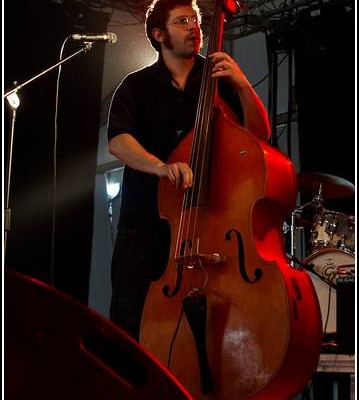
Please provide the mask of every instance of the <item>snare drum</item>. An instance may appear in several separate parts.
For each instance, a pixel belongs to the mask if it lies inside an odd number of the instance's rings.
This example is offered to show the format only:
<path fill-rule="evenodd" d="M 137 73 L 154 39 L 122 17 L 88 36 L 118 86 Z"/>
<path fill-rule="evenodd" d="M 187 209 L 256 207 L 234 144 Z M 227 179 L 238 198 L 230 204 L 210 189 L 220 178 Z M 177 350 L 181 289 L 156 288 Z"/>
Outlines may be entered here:
<path fill-rule="evenodd" d="M 311 252 L 313 253 L 326 248 L 340 249 L 348 252 L 355 253 L 355 220 L 354 216 L 349 215 L 342 213 L 323 209 L 316 218 L 314 224 L 312 231 L 311 229 L 310 248 Z"/>
<path fill-rule="evenodd" d="M 337 306 L 337 298 L 336 289 L 330 285 L 332 284 L 336 284 L 337 277 L 343 275 L 355 275 L 355 256 L 351 253 L 335 249 L 324 249 L 307 257 L 303 262 L 311 268 L 313 268 L 314 273 L 309 271 L 310 277 L 315 287 L 320 306 L 324 333 L 335 333 L 337 328 L 336 312 Z"/>

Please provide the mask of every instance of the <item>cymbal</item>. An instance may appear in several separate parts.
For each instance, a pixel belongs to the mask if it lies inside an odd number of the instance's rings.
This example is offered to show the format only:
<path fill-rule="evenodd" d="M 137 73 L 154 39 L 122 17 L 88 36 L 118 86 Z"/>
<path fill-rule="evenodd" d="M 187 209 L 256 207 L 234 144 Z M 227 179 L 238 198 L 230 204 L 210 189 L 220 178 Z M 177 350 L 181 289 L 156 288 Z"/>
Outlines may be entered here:
<path fill-rule="evenodd" d="M 355 189 L 354 185 L 350 182 L 342 178 L 332 175 L 324 173 L 310 172 L 302 172 L 297 174 L 298 190 L 306 194 L 310 195 L 314 195 L 319 194 L 319 190 L 321 185 L 321 196 L 324 198 L 338 198 L 349 197 L 355 193 Z"/>

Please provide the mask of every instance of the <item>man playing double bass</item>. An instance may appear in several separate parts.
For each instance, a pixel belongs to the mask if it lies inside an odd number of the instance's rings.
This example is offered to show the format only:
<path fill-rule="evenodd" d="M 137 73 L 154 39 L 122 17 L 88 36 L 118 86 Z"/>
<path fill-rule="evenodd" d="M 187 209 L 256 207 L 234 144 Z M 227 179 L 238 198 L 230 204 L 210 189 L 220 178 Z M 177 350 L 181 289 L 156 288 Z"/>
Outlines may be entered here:
<path fill-rule="evenodd" d="M 170 243 L 168 224 L 160 218 L 157 202 L 157 197 L 159 178 L 168 178 L 175 186 L 192 187 L 193 173 L 187 162 L 167 162 L 168 158 L 194 126 L 204 64 L 204 59 L 199 53 L 202 44 L 201 15 L 195 0 L 154 0 L 148 9 L 146 16 L 146 33 L 149 41 L 158 54 L 158 61 L 126 76 L 116 90 L 112 100 L 108 122 L 109 152 L 125 164 L 122 186 L 122 198 L 117 237 L 111 266 L 112 294 L 110 318 L 138 340 L 143 307 L 150 283 L 162 274 L 167 261 Z M 262 141 L 266 141 L 270 135 L 270 126 L 265 108 L 238 65 L 227 53 L 215 52 L 210 55 L 212 63 L 212 78 L 218 80 L 218 93 L 238 117 L 238 123 Z"/>
<path fill-rule="evenodd" d="M 109 118 L 108 133 L 110 152 L 125 164 L 118 234 L 112 261 L 112 299 L 110 317 L 166 365 L 177 378 L 197 400 L 211 399 L 230 400 L 248 399 L 263 400 L 289 400 L 307 384 L 319 361 L 321 326 L 319 305 L 311 279 L 303 272 L 291 267 L 284 249 L 281 225 L 296 202 L 296 174 L 292 163 L 283 153 L 266 143 L 270 133 L 268 117 L 263 105 L 235 61 L 220 50 L 225 12 L 234 10 L 234 2 L 217 0 L 212 14 L 206 58 L 198 54 L 202 44 L 201 15 L 195 2 L 191 0 L 155 0 L 148 9 L 146 17 L 146 35 L 159 55 L 155 63 L 125 77 L 113 96 Z"/>

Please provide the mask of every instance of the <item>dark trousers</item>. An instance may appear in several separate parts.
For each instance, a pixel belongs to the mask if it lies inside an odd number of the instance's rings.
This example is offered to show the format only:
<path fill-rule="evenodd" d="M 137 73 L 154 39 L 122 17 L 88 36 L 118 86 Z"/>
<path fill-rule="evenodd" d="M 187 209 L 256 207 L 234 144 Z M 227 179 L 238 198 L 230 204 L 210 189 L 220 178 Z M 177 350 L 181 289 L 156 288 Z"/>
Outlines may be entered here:
<path fill-rule="evenodd" d="M 117 324 L 129 333 L 134 339 L 139 340 L 140 326 L 144 304 L 150 283 L 160 278 L 166 267 L 168 258 L 170 243 L 170 237 L 169 228 L 167 222 L 163 221 L 159 228 L 152 230 L 130 229 L 119 229 L 115 245 L 112 261 L 111 272 L 112 294 L 110 313 L 110 317 L 111 321 Z"/>

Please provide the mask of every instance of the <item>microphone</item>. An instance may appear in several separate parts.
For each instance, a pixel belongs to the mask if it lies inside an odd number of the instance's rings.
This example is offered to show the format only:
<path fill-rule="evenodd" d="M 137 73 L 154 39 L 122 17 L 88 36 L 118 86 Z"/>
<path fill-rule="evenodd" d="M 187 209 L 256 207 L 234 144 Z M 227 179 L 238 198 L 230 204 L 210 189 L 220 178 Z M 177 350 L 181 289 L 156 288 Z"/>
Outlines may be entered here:
<path fill-rule="evenodd" d="M 85 34 L 73 34 L 69 36 L 74 40 L 81 40 L 89 42 L 99 41 L 111 43 L 116 43 L 117 41 L 117 36 L 115 33 L 109 32 L 105 32 L 107 33 L 99 34 L 91 34 L 93 33 Z"/>

